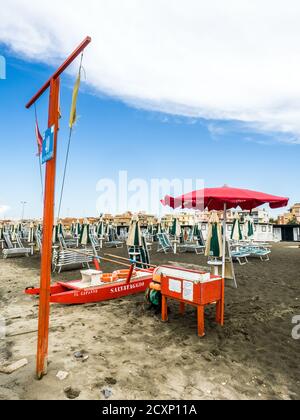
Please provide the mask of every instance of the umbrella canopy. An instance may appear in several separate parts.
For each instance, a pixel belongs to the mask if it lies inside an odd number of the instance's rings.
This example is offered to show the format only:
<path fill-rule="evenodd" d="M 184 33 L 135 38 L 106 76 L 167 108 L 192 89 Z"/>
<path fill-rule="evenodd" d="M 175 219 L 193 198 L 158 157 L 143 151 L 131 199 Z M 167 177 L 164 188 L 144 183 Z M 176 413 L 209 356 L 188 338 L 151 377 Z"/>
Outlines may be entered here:
<path fill-rule="evenodd" d="M 231 239 L 235 241 L 239 241 L 243 240 L 243 236 L 242 229 L 240 221 L 240 218 L 238 213 L 236 213 L 235 219 L 233 224 L 233 228 L 231 234 Z"/>
<path fill-rule="evenodd" d="M 246 239 L 250 239 L 253 238 L 254 234 L 254 224 L 253 219 L 249 216 L 247 216 L 244 225 L 244 235 Z"/>
<path fill-rule="evenodd" d="M 180 208 L 183 209 L 194 209 L 203 210 L 207 208 L 209 210 L 224 210 L 223 231 L 223 258 L 222 277 L 225 278 L 225 266 L 226 262 L 225 258 L 226 244 L 226 210 L 239 207 L 244 210 L 252 210 L 255 208 L 268 203 L 272 209 L 284 207 L 288 205 L 289 199 L 284 197 L 280 197 L 246 189 L 232 188 L 226 186 L 219 188 L 207 188 L 189 193 L 176 198 L 167 195 L 164 200 L 161 201 L 164 206 L 168 206 L 174 209 Z"/>
<path fill-rule="evenodd" d="M 83 224 L 80 236 L 80 240 L 79 241 L 81 245 L 85 246 L 89 244 L 90 242 L 90 225 L 88 220 L 86 219 Z"/>
<path fill-rule="evenodd" d="M 138 217 L 133 217 L 131 221 L 127 242 L 128 247 L 141 247 L 143 246 L 142 235 L 140 227 L 140 225 Z"/>
<path fill-rule="evenodd" d="M 173 220 L 173 222 L 172 226 L 170 230 L 170 234 L 174 236 L 175 237 L 180 237 L 182 232 L 181 229 L 181 227 L 179 221 L 177 217 L 176 216 Z"/>
<path fill-rule="evenodd" d="M 189 193 L 176 198 L 167 196 L 162 200 L 162 204 L 170 207 L 174 209 L 180 208 L 184 209 L 196 209 L 203 210 L 207 208 L 209 210 L 223 210 L 225 204 L 227 209 L 227 210 L 239 207 L 244 210 L 251 210 L 264 204 L 268 203 L 272 209 L 284 207 L 288 205 L 289 199 L 284 197 L 280 197 L 250 190 L 245 189 L 233 188 L 226 186 L 219 188 L 207 188 Z"/>
<path fill-rule="evenodd" d="M 211 217 L 209 223 L 208 237 L 207 240 L 205 255 L 209 257 L 213 257 L 218 258 L 222 257 L 223 253 L 222 238 L 222 231 L 221 226 L 218 215 L 214 212 Z"/>

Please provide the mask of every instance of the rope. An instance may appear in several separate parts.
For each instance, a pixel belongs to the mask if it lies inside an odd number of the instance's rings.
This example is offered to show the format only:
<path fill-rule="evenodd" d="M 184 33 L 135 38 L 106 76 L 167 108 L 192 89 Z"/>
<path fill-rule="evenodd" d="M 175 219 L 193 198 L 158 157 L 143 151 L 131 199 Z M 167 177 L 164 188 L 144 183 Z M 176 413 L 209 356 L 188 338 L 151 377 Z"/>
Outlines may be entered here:
<path fill-rule="evenodd" d="M 42 164 L 41 157 L 40 153 L 38 154 L 39 162 L 40 177 L 41 185 L 41 197 L 42 203 L 44 200 L 44 184 L 43 179 Z M 38 120 L 37 114 L 37 110 L 36 103 L 34 105 L 35 115 L 36 125 Z"/>
<path fill-rule="evenodd" d="M 60 219 L 61 210 L 66 180 L 67 171 L 70 153 L 70 149 L 71 145 L 73 131 L 73 127 L 74 126 L 70 127 L 69 134 L 68 144 L 65 162 L 64 168 L 64 172 L 62 185 L 60 197 L 58 213 L 58 219 Z M 83 67 L 82 64 L 83 60 L 83 56 L 84 54 L 82 52 L 81 57 L 79 69 L 79 75 L 81 72 Z"/>

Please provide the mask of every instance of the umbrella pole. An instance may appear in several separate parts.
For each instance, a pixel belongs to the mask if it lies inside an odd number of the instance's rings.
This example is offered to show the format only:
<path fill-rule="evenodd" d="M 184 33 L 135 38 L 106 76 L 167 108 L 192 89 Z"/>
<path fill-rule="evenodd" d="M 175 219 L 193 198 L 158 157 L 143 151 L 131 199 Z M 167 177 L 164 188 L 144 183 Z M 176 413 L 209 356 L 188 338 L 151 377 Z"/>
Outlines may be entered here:
<path fill-rule="evenodd" d="M 226 271 L 226 238 L 227 216 L 227 206 L 225 202 L 224 207 L 223 226 L 223 246 L 222 265 L 222 278 L 225 279 Z"/>

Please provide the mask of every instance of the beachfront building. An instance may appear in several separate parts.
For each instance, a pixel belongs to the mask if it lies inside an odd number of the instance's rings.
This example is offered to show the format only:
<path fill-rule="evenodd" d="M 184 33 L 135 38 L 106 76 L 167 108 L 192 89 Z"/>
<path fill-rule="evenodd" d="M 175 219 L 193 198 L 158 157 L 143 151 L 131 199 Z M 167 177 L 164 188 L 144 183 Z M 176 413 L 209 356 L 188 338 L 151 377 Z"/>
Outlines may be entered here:
<path fill-rule="evenodd" d="M 279 241 L 292 242 L 300 242 L 300 225 L 278 224 L 279 225 L 274 225 L 274 234 L 275 240 Z"/>
<path fill-rule="evenodd" d="M 289 224 L 293 225 L 300 224 L 300 203 L 295 203 L 297 204 L 293 205 L 289 211 L 290 212 L 284 213 L 285 214 L 279 216 L 278 219 L 277 224 L 280 225 L 289 225 Z"/>
<path fill-rule="evenodd" d="M 274 232 L 273 225 L 269 223 L 256 223 L 254 226 L 254 236 L 253 240 L 259 242 L 271 242 L 275 240 L 274 236 Z M 204 239 L 206 240 L 208 232 L 208 223 L 205 222 L 200 224 L 201 226 L 202 231 Z M 227 238 L 230 239 L 233 227 L 233 222 L 231 221 L 227 221 Z"/>

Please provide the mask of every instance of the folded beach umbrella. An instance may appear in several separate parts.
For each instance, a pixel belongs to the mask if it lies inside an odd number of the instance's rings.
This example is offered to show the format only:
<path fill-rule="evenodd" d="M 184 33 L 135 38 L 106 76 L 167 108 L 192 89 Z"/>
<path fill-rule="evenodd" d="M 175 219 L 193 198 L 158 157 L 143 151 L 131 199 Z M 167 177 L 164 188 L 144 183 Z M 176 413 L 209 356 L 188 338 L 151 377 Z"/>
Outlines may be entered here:
<path fill-rule="evenodd" d="M 254 224 L 253 219 L 249 216 L 247 216 L 245 220 L 244 227 L 244 237 L 247 239 L 252 239 L 254 235 Z"/>
<path fill-rule="evenodd" d="M 231 239 L 238 242 L 239 241 L 243 240 L 243 236 L 242 229 L 240 221 L 240 218 L 238 213 L 236 213 L 231 234 Z"/>
<path fill-rule="evenodd" d="M 32 223 L 30 223 L 28 234 L 28 240 L 27 238 L 28 243 L 33 243 L 34 241 L 34 224 Z"/>
<path fill-rule="evenodd" d="M 182 232 L 180 222 L 179 224 L 179 220 L 176 216 L 173 220 L 173 223 L 170 230 L 170 234 L 175 237 L 178 238 L 180 237 Z"/>
<path fill-rule="evenodd" d="M 2 223 L 0 223 L 0 240 L 3 240 L 4 238 L 3 234 L 4 232 L 4 227 Z"/>
<path fill-rule="evenodd" d="M 58 242 L 59 242 L 59 235 L 63 236 L 64 238 L 64 232 L 63 227 L 61 222 L 57 223 L 59 224 L 55 223 L 53 227 L 52 243 L 54 244 Z"/>
<path fill-rule="evenodd" d="M 81 224 L 79 220 L 77 220 L 75 225 L 74 236 L 78 238 L 81 234 L 81 230 L 82 228 Z"/>
<path fill-rule="evenodd" d="M 58 226 L 56 222 L 53 227 L 52 242 L 54 244 L 58 242 Z"/>
<path fill-rule="evenodd" d="M 216 212 L 213 212 L 209 221 L 209 225 L 207 242 L 206 247 L 205 256 L 219 258 L 223 256 L 222 235 L 222 229 L 220 221 L 218 216 Z"/>
<path fill-rule="evenodd" d="M 20 224 L 18 223 L 11 226 L 11 237 L 13 241 L 15 241 L 17 236 L 20 232 Z"/>
<path fill-rule="evenodd" d="M 198 222 L 196 225 L 195 223 L 193 234 L 193 240 L 195 237 L 197 241 L 200 246 L 205 246 L 205 242 L 202 231 Z"/>
<path fill-rule="evenodd" d="M 75 233 L 75 230 L 76 224 L 74 220 L 71 225 L 71 229 L 70 232 L 73 237 Z"/>
<path fill-rule="evenodd" d="M 127 246 L 130 247 L 141 247 L 143 246 L 142 235 L 140 227 L 140 223 L 138 217 L 134 216 L 131 221 L 127 242 Z"/>
<path fill-rule="evenodd" d="M 83 224 L 81 232 L 80 237 L 79 243 L 84 246 L 86 246 L 91 242 L 90 239 L 90 225 L 88 220 L 86 219 L 85 219 Z"/>
<path fill-rule="evenodd" d="M 163 225 L 161 221 L 162 220 L 160 220 L 157 225 L 157 234 L 165 233 L 164 232 L 165 230 Z"/>
<path fill-rule="evenodd" d="M 198 239 L 196 240 L 202 239 L 203 235 L 202 237 L 202 231 L 201 231 L 199 223 L 197 223 L 194 225 L 193 232 L 193 237 L 196 238 Z"/>
<path fill-rule="evenodd" d="M 141 256 L 141 262 L 145 264 L 146 264 L 146 266 L 141 263 L 140 268 L 148 268 L 147 265 L 148 265 L 150 264 L 150 256 L 147 245 L 145 237 L 142 237 L 142 241 Z"/>
<path fill-rule="evenodd" d="M 105 235 L 105 225 L 103 219 L 101 219 L 97 226 L 96 231 L 98 238 L 103 238 Z"/>
<path fill-rule="evenodd" d="M 147 230 L 150 235 L 153 235 L 154 233 L 154 226 L 152 222 L 148 222 Z"/>

